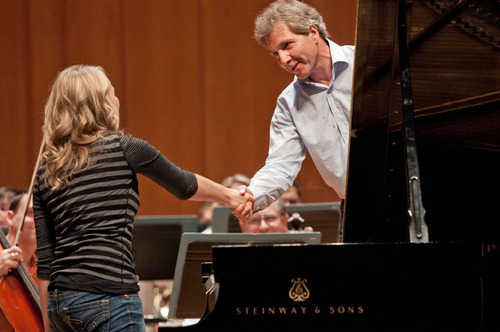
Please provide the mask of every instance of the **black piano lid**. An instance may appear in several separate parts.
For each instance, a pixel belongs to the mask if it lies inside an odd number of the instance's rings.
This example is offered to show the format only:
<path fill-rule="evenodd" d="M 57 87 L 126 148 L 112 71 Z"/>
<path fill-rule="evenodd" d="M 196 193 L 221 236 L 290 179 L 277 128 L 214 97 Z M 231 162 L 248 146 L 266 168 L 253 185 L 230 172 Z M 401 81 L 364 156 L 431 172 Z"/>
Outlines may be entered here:
<path fill-rule="evenodd" d="M 500 212 L 496 207 L 500 198 L 498 193 L 500 161 L 500 31 L 498 6 L 494 6 L 488 1 L 471 1 L 454 11 L 458 1 L 452 0 L 435 1 L 427 0 L 414 0 L 409 21 L 410 41 L 410 66 L 413 98 L 415 109 L 415 122 L 423 201 L 431 241 L 469 241 L 500 242 Z M 397 69 L 397 57 L 395 38 L 397 1 L 359 0 L 354 86 L 344 237 L 345 242 L 367 242 L 406 241 L 408 237 L 407 199 L 403 143 L 401 129 L 401 93 Z"/>

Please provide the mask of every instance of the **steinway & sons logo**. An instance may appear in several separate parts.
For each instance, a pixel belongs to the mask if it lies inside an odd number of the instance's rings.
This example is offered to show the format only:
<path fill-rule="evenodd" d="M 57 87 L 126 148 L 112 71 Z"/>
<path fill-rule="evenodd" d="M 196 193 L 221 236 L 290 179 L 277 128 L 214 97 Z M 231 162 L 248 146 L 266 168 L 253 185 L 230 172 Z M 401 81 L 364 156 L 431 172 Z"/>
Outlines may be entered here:
<path fill-rule="evenodd" d="M 247 307 L 235 307 L 235 314 L 238 316 L 261 316 L 270 315 L 319 315 L 354 316 L 358 316 L 363 315 L 365 309 L 363 305 L 343 304 L 329 304 L 304 303 L 299 306 L 298 302 L 302 303 L 309 299 L 311 294 L 310 291 L 306 285 L 308 279 L 303 279 L 299 277 L 291 280 L 292 285 L 288 292 L 288 297 L 298 304 L 294 305 L 275 305 Z"/>
<path fill-rule="evenodd" d="M 305 284 L 307 281 L 307 279 L 302 280 L 300 277 L 296 279 L 298 280 L 292 279 L 291 278 L 292 286 L 289 292 L 289 298 L 296 302 L 302 302 L 309 298 L 310 294 L 308 289 Z"/>

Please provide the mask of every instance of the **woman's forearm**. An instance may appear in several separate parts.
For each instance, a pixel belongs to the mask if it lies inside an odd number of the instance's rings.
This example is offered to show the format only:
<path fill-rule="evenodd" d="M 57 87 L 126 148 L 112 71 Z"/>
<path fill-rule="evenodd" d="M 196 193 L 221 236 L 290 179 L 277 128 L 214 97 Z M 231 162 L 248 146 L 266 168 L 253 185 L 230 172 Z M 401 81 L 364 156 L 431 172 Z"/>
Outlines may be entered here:
<path fill-rule="evenodd" d="M 195 173 L 198 183 L 198 190 L 189 200 L 202 201 L 208 201 L 213 202 L 225 205 L 234 208 L 249 201 L 253 201 L 253 197 L 247 193 L 245 193 L 242 195 L 236 190 L 224 187 L 224 186 L 202 176 Z"/>

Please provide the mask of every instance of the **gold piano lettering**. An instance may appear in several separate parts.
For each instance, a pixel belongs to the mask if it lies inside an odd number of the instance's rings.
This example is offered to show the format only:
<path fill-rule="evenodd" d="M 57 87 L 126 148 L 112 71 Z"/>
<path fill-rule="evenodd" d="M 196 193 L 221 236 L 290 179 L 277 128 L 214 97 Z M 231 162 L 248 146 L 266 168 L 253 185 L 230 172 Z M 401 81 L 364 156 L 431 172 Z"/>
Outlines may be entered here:
<path fill-rule="evenodd" d="M 251 315 L 255 316 L 260 315 L 272 315 L 276 314 L 276 308 L 274 307 L 247 307 L 243 308 L 239 307 L 236 307 L 235 310 L 236 315 L 239 316 L 243 315 L 247 316 Z M 280 307 L 280 313 L 285 314 L 287 313 L 287 308 L 285 307 Z"/>
<path fill-rule="evenodd" d="M 326 309 L 327 314 L 334 315 L 362 315 L 364 312 L 364 307 L 361 305 L 357 306 L 353 305 L 331 305 L 322 309 L 320 306 L 303 306 L 297 307 L 293 306 L 287 307 L 288 306 L 270 307 L 235 307 L 235 312 L 236 316 L 242 316 L 277 315 L 275 314 L 284 315 L 305 315 L 309 313 L 313 313 L 317 315 L 321 314 L 323 309 Z"/>
<path fill-rule="evenodd" d="M 352 306 L 345 306 L 339 305 L 341 306 L 330 306 L 329 309 L 329 313 L 332 314 L 341 314 L 339 315 L 346 314 L 362 314 L 364 310 L 363 306 L 356 306 L 358 307 Z"/>

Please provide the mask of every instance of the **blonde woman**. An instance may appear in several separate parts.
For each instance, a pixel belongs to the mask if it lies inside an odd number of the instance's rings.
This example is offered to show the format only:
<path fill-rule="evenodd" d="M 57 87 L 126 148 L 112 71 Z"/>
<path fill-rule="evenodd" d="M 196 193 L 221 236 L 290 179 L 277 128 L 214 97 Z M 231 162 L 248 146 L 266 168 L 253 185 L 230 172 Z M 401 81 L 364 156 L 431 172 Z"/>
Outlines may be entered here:
<path fill-rule="evenodd" d="M 148 143 L 142 140 L 122 134 L 119 130 L 119 102 L 112 85 L 101 67 L 78 65 L 67 68 L 58 74 L 45 108 L 44 137 L 46 150 L 43 156 L 43 162 L 37 173 L 33 194 L 38 253 L 38 266 L 39 290 L 46 331 L 88 330 L 109 331 L 145 331 L 141 302 L 138 296 L 138 277 L 134 271 L 131 251 L 132 225 L 139 206 L 137 172 L 150 178 L 180 199 L 215 202 L 233 207 L 253 200 L 253 196 L 243 195 L 201 176 L 179 168 Z"/>

